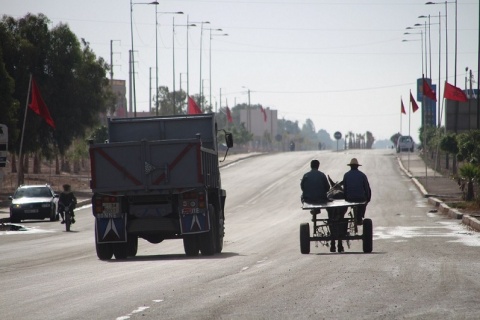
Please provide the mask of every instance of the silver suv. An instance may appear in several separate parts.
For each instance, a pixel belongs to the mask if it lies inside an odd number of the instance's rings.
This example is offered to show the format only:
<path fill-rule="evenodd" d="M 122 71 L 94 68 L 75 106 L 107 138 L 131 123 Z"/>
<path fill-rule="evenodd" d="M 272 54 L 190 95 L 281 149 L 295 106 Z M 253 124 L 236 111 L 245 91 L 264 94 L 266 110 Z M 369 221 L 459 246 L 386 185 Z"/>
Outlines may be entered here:
<path fill-rule="evenodd" d="M 413 152 L 414 150 L 414 142 L 411 136 L 400 136 L 397 141 L 396 151 L 398 153 L 402 151 L 408 151 Z"/>

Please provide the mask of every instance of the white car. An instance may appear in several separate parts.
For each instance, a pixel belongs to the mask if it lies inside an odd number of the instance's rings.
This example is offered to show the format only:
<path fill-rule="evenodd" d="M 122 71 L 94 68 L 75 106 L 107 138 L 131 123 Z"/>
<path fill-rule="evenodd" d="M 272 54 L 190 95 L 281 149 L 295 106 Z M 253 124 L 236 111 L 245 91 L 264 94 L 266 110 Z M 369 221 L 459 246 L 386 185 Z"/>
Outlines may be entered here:
<path fill-rule="evenodd" d="M 400 136 L 397 141 L 396 151 L 398 153 L 402 151 L 408 151 L 413 152 L 414 150 L 414 142 L 411 136 Z"/>

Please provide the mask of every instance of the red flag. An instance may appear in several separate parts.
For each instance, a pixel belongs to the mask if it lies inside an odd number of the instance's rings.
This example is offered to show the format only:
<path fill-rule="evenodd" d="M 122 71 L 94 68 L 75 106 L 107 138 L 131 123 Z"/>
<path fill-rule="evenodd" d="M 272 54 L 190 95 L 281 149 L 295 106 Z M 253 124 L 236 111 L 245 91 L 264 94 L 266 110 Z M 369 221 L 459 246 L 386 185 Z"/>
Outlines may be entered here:
<path fill-rule="evenodd" d="M 447 82 L 445 82 L 444 94 L 444 98 L 447 99 L 457 101 L 464 102 L 468 101 L 468 99 L 464 92 L 459 88 L 452 85 Z"/>
<path fill-rule="evenodd" d="M 267 115 L 265 109 L 263 109 L 260 105 L 260 109 L 263 114 L 264 120 L 265 123 L 267 120 Z"/>
<path fill-rule="evenodd" d="M 231 112 L 228 106 L 226 108 L 226 114 L 228 123 L 233 123 L 233 119 L 231 113 Z"/>
<path fill-rule="evenodd" d="M 411 93 L 410 91 L 410 101 L 412 105 L 412 112 L 416 112 L 419 108 L 414 98 Z"/>
<path fill-rule="evenodd" d="M 405 108 L 403 102 L 402 98 L 401 100 L 401 113 L 406 114 Z"/>
<path fill-rule="evenodd" d="M 188 99 L 188 107 L 187 114 L 202 114 L 202 112 L 201 110 L 193 99 L 189 96 Z"/>
<path fill-rule="evenodd" d="M 32 76 L 32 93 L 31 102 L 29 106 L 34 112 L 42 117 L 46 122 L 50 126 L 55 129 L 55 125 L 53 120 L 50 115 L 49 111 L 43 99 L 42 98 L 36 82 Z"/>
<path fill-rule="evenodd" d="M 429 98 L 435 101 L 437 101 L 436 96 L 436 94 L 432 89 L 428 83 L 424 78 L 423 80 L 423 94 Z"/>

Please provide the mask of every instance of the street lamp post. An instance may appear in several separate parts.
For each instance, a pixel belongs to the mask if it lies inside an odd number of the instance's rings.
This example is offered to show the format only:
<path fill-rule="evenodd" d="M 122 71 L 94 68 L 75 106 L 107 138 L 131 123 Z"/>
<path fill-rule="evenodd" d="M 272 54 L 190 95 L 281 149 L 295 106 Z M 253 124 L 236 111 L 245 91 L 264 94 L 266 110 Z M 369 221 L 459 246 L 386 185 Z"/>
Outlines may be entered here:
<path fill-rule="evenodd" d="M 438 77 L 437 92 L 438 96 L 437 103 L 437 114 L 438 128 L 440 128 L 442 119 L 441 118 L 443 113 L 441 110 L 441 56 L 441 18 L 442 16 L 439 11 L 438 16 L 433 16 L 427 15 L 429 16 L 422 15 L 417 18 L 427 18 L 428 16 L 429 26 L 429 40 L 430 38 L 430 17 L 438 17 L 439 21 L 438 23 L 439 27 L 439 42 L 438 46 L 439 50 L 438 59 Z M 431 50 L 430 48 L 430 52 L 431 54 Z M 430 65 L 430 69 L 431 71 L 431 67 Z M 430 77 L 431 79 L 431 74 Z"/>
<path fill-rule="evenodd" d="M 423 47 L 423 32 L 421 29 L 419 33 L 415 33 L 405 32 L 404 35 L 419 34 L 421 35 L 421 49 L 422 67 L 422 76 L 424 73 L 424 64 Z M 418 39 L 416 40 L 407 40 L 405 39 L 401 41 L 403 42 L 418 41 Z M 407 29 L 414 29 L 411 27 L 407 27 Z"/>
<path fill-rule="evenodd" d="M 156 6 L 155 11 L 155 40 L 156 58 L 155 56 L 156 64 L 156 88 L 155 93 L 156 91 L 155 98 L 155 111 L 157 117 L 159 115 L 158 108 L 158 87 L 159 89 L 158 82 L 158 14 L 182 14 L 184 13 L 180 11 L 178 12 L 158 12 Z"/>
<path fill-rule="evenodd" d="M 457 78 L 457 29 L 458 31 L 457 25 L 458 27 L 457 20 L 457 0 L 453 2 L 444 1 L 445 8 L 446 28 L 446 45 L 448 49 L 447 35 L 448 33 L 447 23 L 448 25 L 448 8 L 447 4 L 450 3 L 454 3 L 455 5 L 455 48 L 454 61 L 455 59 L 454 66 L 454 86 L 456 86 Z M 457 133 L 457 129 L 458 111 L 459 102 L 455 100 L 455 115 L 454 128 L 454 132 Z M 447 70 L 446 77 L 446 81 L 448 81 L 448 50 L 447 52 L 447 57 L 446 66 Z M 444 3 L 438 2 L 425 2 L 426 5 L 442 4 Z M 454 169 L 455 167 L 455 157 L 454 159 Z"/>
<path fill-rule="evenodd" d="M 446 76 L 447 82 L 448 80 L 448 28 L 448 8 L 447 4 L 450 3 L 454 3 L 455 5 L 455 55 L 454 60 L 455 58 L 454 77 L 454 84 L 456 87 L 457 67 L 457 0 L 453 1 L 455 2 L 448 1 L 442 2 L 427 2 L 424 4 L 429 5 L 444 4 L 445 6 L 445 16 L 446 24 L 445 22 L 446 35 L 447 57 L 447 62 L 446 60 L 447 68 L 447 72 Z"/>
<path fill-rule="evenodd" d="M 194 24 L 188 24 L 188 23 L 184 25 L 180 24 L 175 24 L 173 19 L 173 46 L 172 44 L 173 51 L 172 56 L 173 54 L 173 95 L 174 115 L 176 112 L 176 107 L 175 86 L 175 38 L 175 27 L 182 26 L 187 27 L 187 99 L 188 97 L 188 28 L 191 26 L 197 26 Z M 181 80 L 182 73 L 180 73 L 180 89 L 181 91 L 181 86 L 182 78 Z M 187 22 L 188 20 L 188 15 L 187 17 Z"/>
<path fill-rule="evenodd" d="M 251 131 L 250 111 L 251 107 L 250 92 L 251 92 L 250 89 L 244 86 L 241 87 L 247 89 L 248 99 L 248 103 L 246 115 L 247 119 L 247 129 L 250 133 Z"/>
<path fill-rule="evenodd" d="M 209 29 L 210 33 L 209 49 L 209 70 L 210 88 L 210 105 L 212 102 L 212 77 L 211 70 L 212 72 L 211 64 L 212 60 L 211 59 L 211 47 L 212 37 L 215 36 L 227 36 L 229 35 L 225 33 L 221 34 L 212 34 L 212 31 L 224 31 L 221 29 Z M 217 112 L 216 108 L 215 107 L 215 112 Z"/>
<path fill-rule="evenodd" d="M 424 27 L 424 32 L 422 32 L 422 45 L 424 45 L 425 51 L 424 50 L 425 58 L 425 68 L 424 73 L 422 69 L 422 78 L 428 75 L 428 57 L 427 38 L 427 28 L 426 24 L 427 23 L 423 24 L 416 23 L 413 28 L 420 28 Z M 424 34 L 424 38 L 423 36 Z"/>
<path fill-rule="evenodd" d="M 133 5 L 136 4 L 155 5 L 155 8 L 159 4 L 157 1 L 151 2 L 133 2 L 130 0 L 130 15 L 131 47 L 130 56 L 129 54 L 130 62 L 130 87 L 129 85 L 130 91 L 129 95 L 130 99 L 130 110 L 133 104 L 134 116 L 136 118 L 136 103 L 135 80 L 135 72 L 134 49 L 133 26 Z M 132 102 L 133 99 L 133 103 Z"/>
<path fill-rule="evenodd" d="M 200 78 L 199 76 L 200 82 L 200 97 L 201 101 L 202 111 L 204 110 L 204 102 L 203 93 L 202 74 L 202 60 L 203 34 L 203 25 L 206 24 L 210 24 L 210 22 L 208 21 L 203 21 L 199 23 L 201 24 L 201 25 L 200 44 Z"/>

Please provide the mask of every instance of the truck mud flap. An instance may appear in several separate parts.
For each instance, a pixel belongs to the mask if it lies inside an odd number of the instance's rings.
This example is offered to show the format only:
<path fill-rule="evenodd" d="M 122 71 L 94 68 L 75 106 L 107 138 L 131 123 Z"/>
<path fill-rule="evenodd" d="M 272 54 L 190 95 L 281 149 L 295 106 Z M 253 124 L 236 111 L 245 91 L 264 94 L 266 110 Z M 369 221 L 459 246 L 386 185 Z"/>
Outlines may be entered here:
<path fill-rule="evenodd" d="M 97 237 L 97 243 L 111 243 L 126 242 L 127 240 L 126 223 L 126 219 L 122 217 L 118 218 L 96 218 L 96 225 L 95 230 Z"/>
<path fill-rule="evenodd" d="M 208 212 L 203 213 L 195 214 L 180 214 L 181 226 L 181 230 L 182 234 L 192 234 L 208 232 L 210 229 L 210 221 L 209 217 Z"/>

